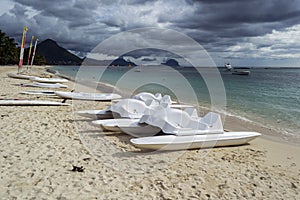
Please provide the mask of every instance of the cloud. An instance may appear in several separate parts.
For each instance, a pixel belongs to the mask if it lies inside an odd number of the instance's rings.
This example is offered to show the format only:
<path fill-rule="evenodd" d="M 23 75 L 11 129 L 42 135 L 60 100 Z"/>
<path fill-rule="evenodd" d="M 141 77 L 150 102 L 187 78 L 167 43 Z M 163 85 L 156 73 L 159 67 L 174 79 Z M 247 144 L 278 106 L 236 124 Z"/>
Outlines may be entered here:
<path fill-rule="evenodd" d="M 0 10 L 0 28 L 19 42 L 23 26 L 29 26 L 29 35 L 33 34 L 43 40 L 49 38 L 53 39 L 66 48 L 78 52 L 89 52 L 99 43 L 109 37 L 122 31 L 146 27 L 169 28 L 188 35 L 205 47 L 218 62 L 229 57 L 241 59 L 245 56 L 249 56 L 249 51 L 258 57 L 266 56 L 275 49 L 281 49 L 288 48 L 293 49 L 290 54 L 298 55 L 296 51 L 299 44 L 295 35 L 290 35 L 294 43 L 289 43 L 281 39 L 285 37 L 286 32 L 292 33 L 290 28 L 298 25 L 300 21 L 300 1 L 289 0 L 285 1 L 275 0 L 254 0 L 250 1 L 242 0 L 126 0 L 67 0 L 63 1 L 57 0 L 46 1 L 26 0 L 3 0 Z M 167 45 L 174 41 L 179 45 L 179 41 L 171 35 L 167 37 L 163 35 L 161 39 L 152 41 Z M 258 49 L 261 54 L 257 55 L 253 49 Z M 137 37 L 135 40 L 140 39 L 144 43 L 143 39 Z M 117 42 L 112 48 L 117 48 Z M 139 57 L 144 56 L 138 52 Z M 152 51 L 153 55 L 158 55 Z"/>

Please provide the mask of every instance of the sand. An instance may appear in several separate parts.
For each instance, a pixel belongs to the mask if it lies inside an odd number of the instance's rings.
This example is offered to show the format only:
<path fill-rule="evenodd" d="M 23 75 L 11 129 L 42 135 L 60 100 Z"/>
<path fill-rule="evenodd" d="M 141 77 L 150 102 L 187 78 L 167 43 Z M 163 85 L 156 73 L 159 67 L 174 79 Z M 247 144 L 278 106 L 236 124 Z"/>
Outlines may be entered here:
<path fill-rule="evenodd" d="M 276 141 L 268 128 L 256 126 L 241 122 L 235 119 L 226 118 L 225 127 L 230 130 L 253 129 L 262 133 L 262 137 L 251 141 L 249 145 L 235 147 L 206 149 L 172 152 L 159 152 L 141 151 L 129 144 L 130 137 L 124 134 L 118 133 L 103 132 L 98 128 L 90 125 L 89 121 L 74 114 L 74 110 L 83 109 L 105 108 L 108 102 L 97 103 L 84 101 L 70 101 L 74 106 L 64 107 L 51 107 L 45 106 L 37 107 L 0 107 L 1 132 L 0 149 L 0 161 L 1 165 L 0 180 L 0 189 L 1 199 L 300 199 L 300 193 L 300 158 L 299 153 L 300 147 L 284 142 Z M 56 101 L 62 101 L 54 97 L 20 95 L 19 91 L 30 90 L 40 90 L 36 88 L 26 88 L 15 85 L 28 81 L 8 78 L 5 73 L 16 71 L 16 67 L 2 66 L 0 70 L 0 98 L 19 98 L 42 99 Z M 73 165 L 84 168 L 84 172 L 72 172 Z M 43 73 L 44 67 L 34 67 L 35 73 Z M 64 91 L 69 91 L 74 87 L 71 81 L 68 89 L 60 89 Z"/>

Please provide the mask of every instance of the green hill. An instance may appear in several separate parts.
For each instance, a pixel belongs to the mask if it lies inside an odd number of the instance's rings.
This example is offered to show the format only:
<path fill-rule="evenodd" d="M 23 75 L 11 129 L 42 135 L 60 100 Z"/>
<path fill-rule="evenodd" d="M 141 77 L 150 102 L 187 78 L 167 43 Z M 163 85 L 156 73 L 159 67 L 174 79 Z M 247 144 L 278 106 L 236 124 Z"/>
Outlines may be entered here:
<path fill-rule="evenodd" d="M 79 65 L 82 63 L 82 59 L 71 53 L 62 47 L 61 47 L 54 41 L 50 39 L 47 39 L 38 44 L 37 49 L 37 54 L 45 57 L 47 65 Z"/>

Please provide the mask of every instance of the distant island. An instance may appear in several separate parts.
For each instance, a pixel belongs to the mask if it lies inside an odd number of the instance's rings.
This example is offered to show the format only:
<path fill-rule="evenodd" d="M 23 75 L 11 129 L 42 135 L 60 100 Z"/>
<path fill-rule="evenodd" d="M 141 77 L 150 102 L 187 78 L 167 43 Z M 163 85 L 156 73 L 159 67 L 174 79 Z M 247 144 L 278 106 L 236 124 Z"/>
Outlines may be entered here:
<path fill-rule="evenodd" d="M 111 63 L 110 66 L 137 66 L 137 65 L 129 60 L 127 61 L 122 57 L 120 57 L 118 58 Z"/>
<path fill-rule="evenodd" d="M 177 61 L 174 59 L 169 59 L 165 62 L 160 64 L 165 65 L 173 67 L 180 67 L 180 66 L 178 62 L 179 61 Z"/>

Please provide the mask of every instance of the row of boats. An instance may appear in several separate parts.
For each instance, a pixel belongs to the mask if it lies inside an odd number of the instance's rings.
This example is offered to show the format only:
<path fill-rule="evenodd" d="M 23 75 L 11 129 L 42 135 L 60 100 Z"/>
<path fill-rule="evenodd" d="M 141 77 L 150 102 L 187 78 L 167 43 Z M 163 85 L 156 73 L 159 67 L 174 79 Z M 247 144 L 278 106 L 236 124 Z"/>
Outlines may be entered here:
<path fill-rule="evenodd" d="M 94 93 L 73 92 L 53 91 L 46 90 L 42 91 L 26 91 L 22 94 L 51 95 L 55 95 L 63 99 L 103 101 L 112 100 L 112 104 L 105 109 L 101 110 L 84 110 L 75 112 L 81 116 L 90 119 L 93 126 L 97 126 L 103 130 L 118 132 L 122 132 L 132 136 L 131 143 L 135 146 L 142 149 L 163 150 L 177 150 L 203 148 L 225 146 L 241 145 L 245 144 L 259 136 L 261 133 L 253 132 L 228 132 L 224 131 L 223 125 L 220 114 L 213 112 L 208 112 L 204 117 L 199 117 L 196 108 L 191 105 L 179 104 L 171 99 L 169 95 L 154 94 L 143 92 L 126 99 L 122 99 L 120 95 L 111 93 L 106 94 Z M 48 84 L 61 84 L 67 82 L 67 80 L 59 78 L 25 77 L 41 87 L 46 87 L 53 88 Z M 8 77 L 13 77 L 9 73 Z"/>
<path fill-rule="evenodd" d="M 161 94 L 154 95 L 150 93 L 143 92 L 126 99 L 121 99 L 116 101 L 105 109 L 101 110 L 89 110 L 77 111 L 77 114 L 83 117 L 89 118 L 93 120 L 91 124 L 108 131 L 119 132 L 125 133 L 133 137 L 130 141 L 133 145 L 141 149 L 164 150 L 178 150 L 213 147 L 240 145 L 245 144 L 259 136 L 261 133 L 253 132 L 224 132 L 221 116 L 219 114 L 212 112 L 207 113 L 204 117 L 199 117 L 196 108 L 190 105 L 178 104 L 174 101 L 172 101 L 169 95 L 162 96 Z"/>

